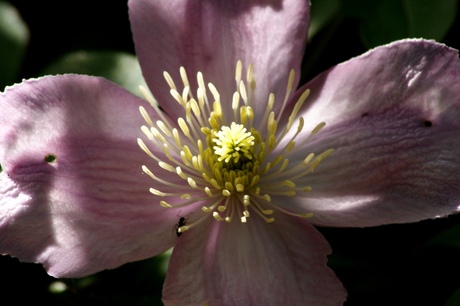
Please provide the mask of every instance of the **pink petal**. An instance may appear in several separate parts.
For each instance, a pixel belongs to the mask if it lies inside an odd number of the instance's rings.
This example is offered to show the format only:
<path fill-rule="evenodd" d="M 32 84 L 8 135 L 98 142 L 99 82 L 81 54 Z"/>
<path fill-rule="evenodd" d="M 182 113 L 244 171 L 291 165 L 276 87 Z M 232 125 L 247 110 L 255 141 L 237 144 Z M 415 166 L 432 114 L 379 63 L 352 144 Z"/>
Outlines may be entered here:
<path fill-rule="evenodd" d="M 236 220 L 229 223 L 218 223 L 211 218 L 207 224 L 187 231 L 180 238 L 173 252 L 163 291 L 163 300 L 166 305 L 333 305 L 342 305 L 346 296 L 345 290 L 333 272 L 326 265 L 326 255 L 330 253 L 330 247 L 322 236 L 305 220 L 281 214 L 274 223 L 266 223 L 256 216 L 250 218 L 245 225 Z"/>
<path fill-rule="evenodd" d="M 153 256 L 171 247 L 176 239 L 175 230 L 178 212 L 159 207 L 158 199 L 148 192 L 155 182 L 141 171 L 141 164 L 150 165 L 154 163 L 137 145 L 136 138 L 141 136 L 140 127 L 144 123 L 137 108 L 145 102 L 112 83 L 100 78 L 72 75 L 53 77 L 46 77 L 25 82 L 7 89 L 0 97 L 2 108 L 0 116 L 0 162 L 3 170 L 0 174 L 0 253 L 6 253 L 26 261 L 43 263 L 50 275 L 61 277 L 78 277 L 119 266 L 124 263 Z M 56 155 L 56 161 L 48 163 L 44 157 L 50 154 Z"/>
<path fill-rule="evenodd" d="M 166 112 L 173 117 L 182 116 L 169 94 L 169 88 L 163 78 L 163 71 L 169 72 L 178 85 L 180 80 L 179 67 L 184 65 L 193 89 L 196 84 L 196 75 L 199 70 L 204 73 L 205 82 L 212 82 L 220 92 L 223 103 L 229 108 L 235 87 L 235 67 L 237 60 L 242 60 L 244 65 L 254 64 L 254 72 L 257 83 L 257 96 L 256 105 L 261 105 L 255 113 L 264 112 L 269 92 L 273 93 L 283 101 L 288 75 L 291 68 L 299 71 L 309 22 L 309 3 L 303 0 L 255 1 L 240 0 L 236 1 L 217 0 L 213 1 L 181 0 L 162 1 L 148 0 L 129 0 L 130 18 L 137 52 L 145 78 L 152 92 Z"/>
<path fill-rule="evenodd" d="M 314 173 L 306 176 L 303 183 L 314 189 L 303 198 L 292 199 L 298 205 L 315 214 L 312 223 L 333 226 L 370 226 L 391 223 L 410 222 L 447 215 L 458 211 L 460 200 L 460 163 L 458 157 L 460 153 L 460 64 L 457 51 L 431 41 L 417 40 L 405 40 L 375 49 L 359 57 L 337 66 L 319 76 L 305 86 L 312 89 L 309 107 L 304 111 L 305 122 L 311 125 L 323 121 L 328 124 L 313 140 L 295 152 L 319 152 L 333 147 L 335 152 L 320 164 Z M 297 153 L 294 160 L 303 158 Z"/>

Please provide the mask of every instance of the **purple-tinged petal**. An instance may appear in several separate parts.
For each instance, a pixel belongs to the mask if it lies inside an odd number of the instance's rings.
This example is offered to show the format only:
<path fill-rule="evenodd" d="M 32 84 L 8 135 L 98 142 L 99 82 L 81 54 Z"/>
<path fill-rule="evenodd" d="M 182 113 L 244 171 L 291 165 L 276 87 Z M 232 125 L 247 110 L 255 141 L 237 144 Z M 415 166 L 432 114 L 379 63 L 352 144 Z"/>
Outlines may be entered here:
<path fill-rule="evenodd" d="M 309 107 L 303 113 L 307 124 L 315 124 L 323 120 L 328 124 L 304 147 L 296 151 L 295 161 L 303 157 L 296 153 L 310 151 L 317 153 L 329 148 L 334 148 L 335 152 L 321 163 L 314 173 L 306 176 L 304 182 L 314 189 L 303 198 L 292 199 L 296 204 L 315 214 L 312 223 L 332 226 L 370 226 L 391 223 L 410 222 L 447 215 L 458 211 L 460 200 L 460 94 L 460 62 L 457 51 L 431 41 L 419 40 L 404 40 L 380 47 L 340 65 L 322 74 L 305 86 L 312 90 Z"/>
<path fill-rule="evenodd" d="M 163 291 L 163 300 L 166 305 L 333 305 L 342 305 L 346 297 L 346 293 L 340 282 L 334 274 L 326 265 L 326 255 L 330 253 L 330 247 L 322 236 L 306 220 L 281 214 L 274 223 L 266 223 L 257 217 L 251 217 L 245 225 L 236 220 L 229 223 L 217 223 L 210 217 L 208 224 L 190 229 L 179 238 L 170 260 L 170 264 Z"/>
<path fill-rule="evenodd" d="M 153 94 L 157 98 L 163 109 L 174 118 L 182 115 L 177 109 L 175 103 L 169 95 L 169 88 L 163 78 L 163 71 L 168 71 L 175 80 L 180 80 L 179 67 L 185 66 L 191 85 L 196 86 L 196 75 L 199 70 L 204 73 L 205 82 L 212 82 L 220 92 L 224 107 L 230 107 L 233 93 L 235 89 L 235 65 L 238 60 L 242 60 L 244 65 L 254 64 L 254 73 L 257 84 L 257 95 L 255 104 L 260 106 L 255 113 L 263 113 L 270 92 L 274 93 L 281 101 L 284 97 L 288 74 L 291 68 L 299 71 L 309 23 L 309 3 L 304 0 L 265 0 L 249 1 L 243 0 L 235 1 L 217 0 L 213 1 L 181 0 L 162 1 L 150 0 L 130 0 L 129 4 L 131 24 L 137 52 L 145 78 Z"/>
<path fill-rule="evenodd" d="M 145 102 L 112 83 L 100 78 L 72 75 L 35 79 L 9 88 L 0 95 L 1 112 L 0 117 L 0 162 L 2 169 L 0 176 L 0 253 L 12 255 L 24 261 L 43 263 L 49 274 L 58 277 L 78 277 L 119 266 L 124 263 L 153 256 L 172 246 L 176 238 L 175 227 L 178 218 L 177 211 L 161 208 L 156 198 L 147 191 L 156 183 L 141 171 L 141 164 L 151 165 L 153 161 L 137 145 L 136 138 L 141 136 L 140 127 L 144 123 L 137 108 Z M 158 165 L 150 170 L 157 171 Z"/>

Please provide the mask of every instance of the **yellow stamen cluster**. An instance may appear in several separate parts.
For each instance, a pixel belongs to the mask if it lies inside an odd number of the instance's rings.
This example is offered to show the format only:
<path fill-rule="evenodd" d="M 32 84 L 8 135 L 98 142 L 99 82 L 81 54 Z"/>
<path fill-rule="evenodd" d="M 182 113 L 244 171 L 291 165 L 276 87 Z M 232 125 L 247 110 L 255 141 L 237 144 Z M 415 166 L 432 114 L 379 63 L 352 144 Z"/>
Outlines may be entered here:
<path fill-rule="evenodd" d="M 296 145 L 296 139 L 303 129 L 304 121 L 298 114 L 302 105 L 309 95 L 309 90 L 305 91 L 297 101 L 283 130 L 279 131 L 277 126 L 282 114 L 276 117 L 273 108 L 275 98 L 273 94 L 269 94 L 267 106 L 262 119 L 254 120 L 254 110 L 255 83 L 252 65 L 248 67 L 246 82 L 242 78 L 242 64 L 239 60 L 236 67 L 236 89 L 230 101 L 226 101 L 222 104 L 220 94 L 211 82 L 206 87 L 202 74 L 198 72 L 196 96 L 192 93 L 185 69 L 181 67 L 180 72 L 183 88 L 181 93 L 168 73 L 163 73 L 170 88 L 171 95 L 184 110 L 184 116 L 177 119 L 177 124 L 173 124 L 158 107 L 156 101 L 142 87 L 141 90 L 161 120 L 153 122 L 146 109 L 140 106 L 140 111 L 147 124 L 140 129 L 157 149 L 152 152 L 142 139 L 138 139 L 139 146 L 157 162 L 158 166 L 183 180 L 186 184 L 175 183 L 178 179 L 170 180 L 156 176 L 146 165 L 142 167 L 144 172 L 170 192 L 151 188 L 150 193 L 163 198 L 159 204 L 166 208 L 176 208 L 194 204 L 198 202 L 205 203 L 202 207 L 203 216 L 178 228 L 179 234 L 198 224 L 211 214 L 216 220 L 230 222 L 236 215 L 244 223 L 253 211 L 267 222 L 274 222 L 273 208 L 293 214 L 271 203 L 271 196 L 293 196 L 300 192 L 307 192 L 312 189 L 308 186 L 297 186 L 296 181 L 314 170 L 324 158 L 334 151 L 330 149 L 316 156 L 312 153 L 306 156 L 301 164 L 289 165 L 288 157 Z M 299 125 L 283 149 L 274 152 L 281 142 L 289 133 L 294 122 L 298 118 Z M 291 71 L 284 100 L 281 109 L 282 113 L 293 89 L 294 72 Z M 325 124 L 320 123 L 309 135 L 315 135 Z M 180 203 L 169 204 L 167 198 L 181 199 Z M 231 102 L 231 108 L 224 111 L 223 106 Z M 311 217 L 310 213 L 294 215 L 301 217 Z M 306 142 L 309 138 L 302 137 L 302 142 Z"/>
<path fill-rule="evenodd" d="M 254 136 L 249 132 L 245 132 L 247 131 L 242 124 L 236 124 L 235 122 L 231 122 L 231 127 L 223 126 L 216 136 L 212 141 L 216 143 L 216 146 L 214 146 L 214 153 L 220 156 L 217 161 L 225 161 L 225 163 L 229 163 L 232 159 L 236 165 L 241 158 L 246 159 L 252 160 L 252 155 L 250 151 L 251 148 L 254 144 Z"/>

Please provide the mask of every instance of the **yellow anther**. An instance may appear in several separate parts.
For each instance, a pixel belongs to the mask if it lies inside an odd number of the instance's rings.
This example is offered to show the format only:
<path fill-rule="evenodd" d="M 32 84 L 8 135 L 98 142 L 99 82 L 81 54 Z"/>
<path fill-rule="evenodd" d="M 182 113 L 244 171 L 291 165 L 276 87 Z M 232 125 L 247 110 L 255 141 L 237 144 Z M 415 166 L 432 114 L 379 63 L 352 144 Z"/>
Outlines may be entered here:
<path fill-rule="evenodd" d="M 188 137 L 189 135 L 190 137 L 190 131 L 186 123 L 183 118 L 180 117 L 178 120 L 178 123 L 184 135 Z"/>
<path fill-rule="evenodd" d="M 183 179 L 187 179 L 187 177 L 180 167 L 176 167 L 176 173 Z"/>
<path fill-rule="evenodd" d="M 208 213 L 212 212 L 212 209 L 204 206 L 202 206 L 201 209 L 203 212 Z"/>
<path fill-rule="evenodd" d="M 160 201 L 160 205 L 163 207 L 167 208 L 171 208 L 172 206 L 166 202 L 164 201 Z"/>
<path fill-rule="evenodd" d="M 163 75 L 170 88 L 176 90 L 176 87 L 173 80 L 169 74 L 169 73 L 165 71 L 164 70 Z"/>
<path fill-rule="evenodd" d="M 290 188 L 294 188 L 296 187 L 295 183 L 289 180 L 285 180 L 284 182 L 283 180 L 283 186 L 290 187 Z"/>
<path fill-rule="evenodd" d="M 162 197 L 166 195 L 162 192 L 156 189 L 152 188 L 150 188 L 149 191 L 153 194 L 157 196 L 161 196 Z"/>
<path fill-rule="evenodd" d="M 220 207 L 219 205 L 217 209 L 221 212 L 224 212 L 226 210 L 226 206 L 220 205 Z"/>
<path fill-rule="evenodd" d="M 172 135 L 171 131 L 170 130 L 165 124 L 163 121 L 158 120 L 156 123 L 157 123 L 157 125 L 160 129 L 167 137 L 171 137 Z"/>
<path fill-rule="evenodd" d="M 208 87 L 212 94 L 214 98 L 214 111 L 216 111 L 215 105 L 217 101 L 220 108 L 220 95 L 218 91 L 215 86 L 211 83 L 208 83 Z M 220 114 L 221 114 L 221 111 L 217 112 Z"/>
<path fill-rule="evenodd" d="M 223 221 L 223 220 L 220 215 L 216 212 L 213 212 L 213 217 L 218 221 Z"/>
<path fill-rule="evenodd" d="M 247 76 L 247 80 L 248 84 L 252 91 L 253 90 L 254 90 L 256 86 L 256 82 L 254 78 L 253 71 L 253 66 L 251 63 L 248 68 Z"/>
<path fill-rule="evenodd" d="M 187 225 L 183 226 L 182 226 L 177 229 L 177 232 L 182 233 L 188 230 L 189 228 L 189 226 L 185 226 Z"/>
<path fill-rule="evenodd" d="M 194 178 L 188 177 L 187 180 L 188 184 L 193 188 L 197 188 L 196 182 L 192 179 Z"/>
<path fill-rule="evenodd" d="M 164 162 L 159 162 L 158 165 L 165 170 L 169 171 L 170 172 L 175 172 L 175 168 L 169 164 L 168 164 Z"/>
<path fill-rule="evenodd" d="M 209 197 L 212 197 L 213 195 L 209 187 L 205 187 L 204 190 Z"/>
<path fill-rule="evenodd" d="M 238 60 L 236 65 L 235 74 L 235 79 L 238 85 L 241 80 L 242 74 L 242 62 L 239 60 Z"/>
<path fill-rule="evenodd" d="M 140 106 L 139 109 L 141 114 L 143 118 L 149 126 L 153 126 L 153 123 L 149 115 L 143 106 Z"/>
<path fill-rule="evenodd" d="M 185 87 L 188 87 L 189 86 L 189 82 L 187 76 L 185 68 L 181 66 L 180 69 L 180 73 L 181 79 Z"/>

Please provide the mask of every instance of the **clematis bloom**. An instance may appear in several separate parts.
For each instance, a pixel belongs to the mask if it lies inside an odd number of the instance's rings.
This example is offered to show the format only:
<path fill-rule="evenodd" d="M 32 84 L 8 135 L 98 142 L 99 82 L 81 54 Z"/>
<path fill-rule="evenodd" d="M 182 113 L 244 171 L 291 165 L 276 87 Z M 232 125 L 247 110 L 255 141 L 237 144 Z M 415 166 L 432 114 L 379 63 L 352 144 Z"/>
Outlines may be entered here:
<path fill-rule="evenodd" d="M 129 0 L 129 10 L 136 49 L 151 95 L 144 88 L 145 101 L 102 78 L 76 75 L 46 76 L 9 87 L 1 94 L 0 133 L 0 252 L 31 262 L 41 262 L 49 274 L 56 277 L 80 277 L 153 256 L 174 246 L 163 291 L 165 305 L 339 305 L 346 299 L 346 291 L 325 262 L 331 248 L 314 226 L 374 226 L 382 224 L 412 222 L 458 212 L 459 193 L 460 63 L 455 49 L 427 40 L 402 40 L 373 50 L 328 70 L 297 90 L 298 77 L 309 20 L 308 0 L 255 1 Z"/>

